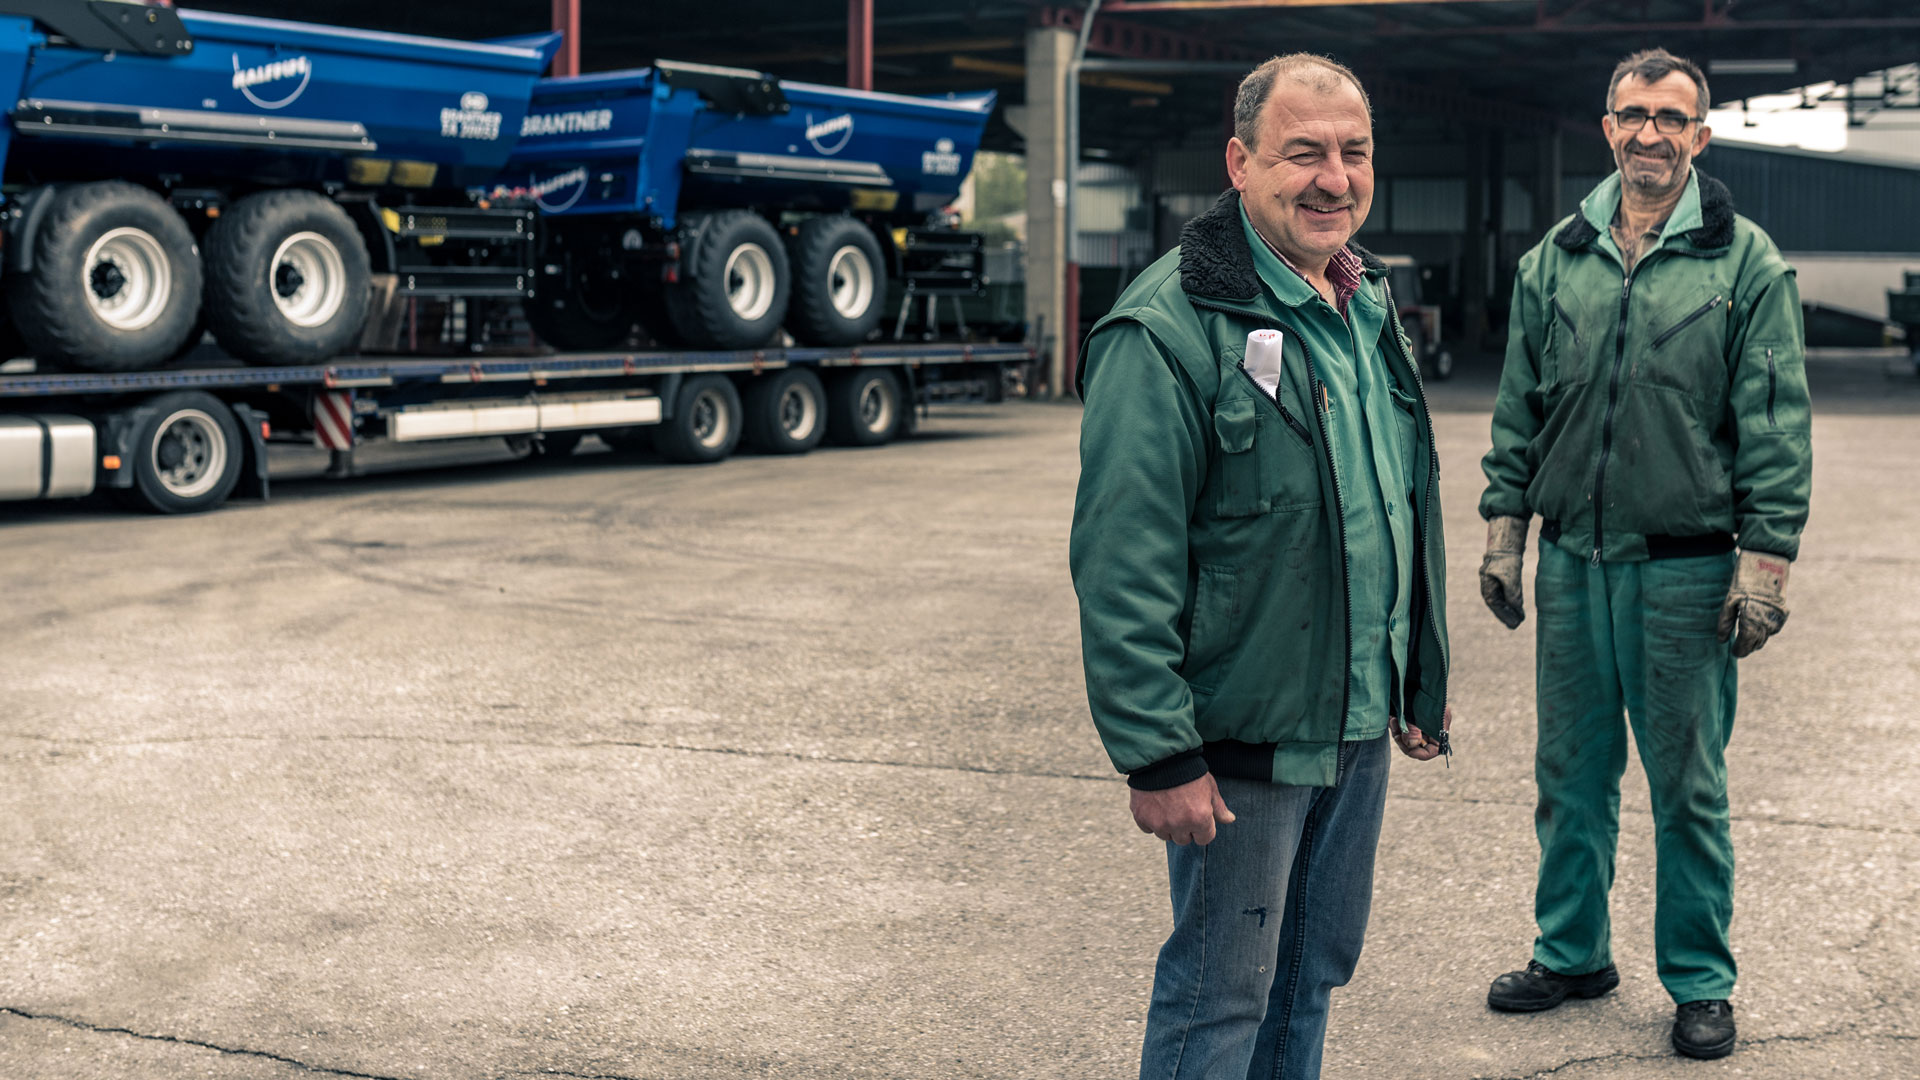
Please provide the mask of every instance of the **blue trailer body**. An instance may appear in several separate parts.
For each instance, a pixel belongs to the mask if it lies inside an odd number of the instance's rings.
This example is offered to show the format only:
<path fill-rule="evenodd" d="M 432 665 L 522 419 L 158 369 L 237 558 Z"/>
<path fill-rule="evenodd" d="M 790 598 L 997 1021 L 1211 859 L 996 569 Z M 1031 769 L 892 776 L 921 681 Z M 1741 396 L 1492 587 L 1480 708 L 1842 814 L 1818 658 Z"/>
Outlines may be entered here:
<path fill-rule="evenodd" d="M 532 195 L 545 213 L 564 216 L 642 214 L 658 229 L 672 229 L 681 211 L 751 206 L 920 216 L 951 201 L 968 171 L 996 97 L 994 93 L 917 97 L 774 80 L 754 73 L 701 68 L 702 74 L 725 73 L 767 91 L 777 85 L 777 107 L 732 112 L 663 67 L 543 80 L 534 88 L 532 105 L 499 188 Z"/>
<path fill-rule="evenodd" d="M 560 40 L 557 32 L 499 43 L 471 43 L 196 11 L 180 11 L 194 47 L 182 55 L 163 56 L 73 48 L 49 42 L 27 18 L 0 18 L 0 86 L 14 87 L 11 121 L 0 133 L 7 182 L 173 175 L 185 182 L 272 186 L 321 183 L 459 191 L 497 175 L 518 137 L 532 89 Z"/>

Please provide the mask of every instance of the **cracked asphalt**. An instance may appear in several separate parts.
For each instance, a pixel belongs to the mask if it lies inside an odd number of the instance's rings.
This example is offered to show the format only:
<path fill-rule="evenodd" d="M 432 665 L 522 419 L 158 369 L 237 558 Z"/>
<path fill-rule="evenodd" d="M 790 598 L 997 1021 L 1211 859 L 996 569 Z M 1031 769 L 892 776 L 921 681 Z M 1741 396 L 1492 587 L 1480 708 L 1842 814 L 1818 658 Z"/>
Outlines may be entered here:
<path fill-rule="evenodd" d="M 0 506 L 0 1077 L 372 1078 L 1131 1077 L 1154 952 L 1169 926 L 1162 851 L 1126 819 L 1126 798 L 1087 722 L 1065 546 L 1076 466 L 1077 409 L 1013 404 L 938 410 L 919 439 L 891 447 L 680 468 L 588 450 L 554 466 L 512 461 L 490 446 L 367 453 L 370 477 L 326 483 L 316 454 L 283 454 L 273 501 L 183 520 L 125 516 L 103 504 Z M 1729 754 L 1737 856 L 1738 1052 L 1717 1064 L 1674 1059 L 1651 951 L 1654 858 L 1644 779 L 1628 769 L 1614 907 L 1620 991 L 1529 1018 L 1487 1012 L 1486 981 L 1525 960 L 1531 938 L 1532 633 L 1502 629 L 1477 601 L 1479 457 L 1486 445 L 1491 379 L 1482 371 L 1433 387 L 1448 531 L 1457 752 L 1451 768 L 1396 760 L 1367 949 L 1353 985 L 1335 994 L 1325 1076 L 1342 1079 L 1920 1078 L 1920 729 L 1920 503 L 1920 381 L 1883 375 L 1881 358 L 1816 360 L 1816 496 L 1785 633 L 1741 668 L 1741 713 Z"/>

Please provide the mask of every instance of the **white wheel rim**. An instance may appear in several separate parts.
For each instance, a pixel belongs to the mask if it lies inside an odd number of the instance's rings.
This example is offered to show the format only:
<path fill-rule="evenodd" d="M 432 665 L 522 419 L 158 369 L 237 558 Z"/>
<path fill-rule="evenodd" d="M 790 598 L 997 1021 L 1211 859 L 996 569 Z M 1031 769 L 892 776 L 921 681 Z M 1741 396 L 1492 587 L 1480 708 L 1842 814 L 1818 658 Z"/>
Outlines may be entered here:
<path fill-rule="evenodd" d="M 724 270 L 728 300 L 731 308 L 738 317 L 749 322 L 757 321 L 767 314 L 774 302 L 775 278 L 772 259 L 768 252 L 758 244 L 749 243 L 738 246 L 729 256 Z"/>
<path fill-rule="evenodd" d="M 203 495 L 216 486 L 224 472 L 228 452 L 226 440 L 217 421 L 210 414 L 198 409 L 180 409 L 171 414 L 158 426 L 148 452 L 153 471 L 167 492 L 179 498 L 188 499 Z"/>
<path fill-rule="evenodd" d="M 171 265 L 160 242 L 148 232 L 134 227 L 119 227 L 106 232 L 91 245 L 82 264 L 81 287 L 95 316 L 116 331 L 138 331 L 158 320 L 171 298 Z"/>
<path fill-rule="evenodd" d="M 871 306 L 874 294 L 874 273 L 872 265 L 864 251 L 853 245 L 845 245 L 835 252 L 830 261 L 827 272 L 830 302 L 837 313 L 844 318 L 857 319 L 865 315 Z"/>
<path fill-rule="evenodd" d="M 731 417 L 724 398 L 715 390 L 706 390 L 697 395 L 691 407 L 690 425 L 695 441 L 704 448 L 713 449 L 724 445 L 730 433 Z"/>
<path fill-rule="evenodd" d="M 859 402 L 859 416 L 866 430 L 873 432 L 885 431 L 891 424 L 893 404 L 881 381 L 877 379 L 868 383 L 861 391 Z"/>
<path fill-rule="evenodd" d="M 308 328 L 324 325 L 340 311 L 345 301 L 345 270 L 343 258 L 333 242 L 321 234 L 308 231 L 289 235 L 276 249 L 270 265 L 268 282 L 282 316 L 295 325 Z"/>
<path fill-rule="evenodd" d="M 778 403 L 778 419 L 782 430 L 793 440 L 804 440 L 812 434 L 819 419 L 819 406 L 815 396 L 806 387 L 797 384 L 788 386 L 782 393 Z"/>

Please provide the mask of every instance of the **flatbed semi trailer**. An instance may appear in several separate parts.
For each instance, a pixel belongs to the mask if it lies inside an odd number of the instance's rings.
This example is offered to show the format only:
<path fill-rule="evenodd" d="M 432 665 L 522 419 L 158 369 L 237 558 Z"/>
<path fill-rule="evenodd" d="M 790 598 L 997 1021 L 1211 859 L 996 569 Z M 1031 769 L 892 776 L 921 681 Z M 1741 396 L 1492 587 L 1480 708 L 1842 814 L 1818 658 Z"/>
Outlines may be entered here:
<path fill-rule="evenodd" d="M 167 514 L 211 510 L 235 495 L 267 498 L 269 442 L 310 441 L 346 461 L 359 444 L 501 437 L 538 456 L 565 455 L 590 433 L 617 448 L 648 445 L 669 462 L 702 463 L 722 460 L 743 443 L 765 453 L 805 453 L 825 439 L 844 445 L 880 445 L 912 430 L 918 412 L 939 401 L 1000 401 L 1007 376 L 1034 356 L 1027 344 L 980 343 L 696 351 L 618 351 L 436 357 L 356 355 L 305 366 L 198 365 L 116 373 L 0 373 L 0 500 L 80 498 L 102 489 L 137 507 Z"/>

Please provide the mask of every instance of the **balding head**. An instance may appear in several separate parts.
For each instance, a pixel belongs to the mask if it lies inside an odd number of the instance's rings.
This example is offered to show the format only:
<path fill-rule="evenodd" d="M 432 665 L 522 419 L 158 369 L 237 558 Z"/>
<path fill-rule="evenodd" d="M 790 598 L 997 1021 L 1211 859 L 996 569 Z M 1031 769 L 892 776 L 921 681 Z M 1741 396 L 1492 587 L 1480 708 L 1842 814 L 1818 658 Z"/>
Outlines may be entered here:
<path fill-rule="evenodd" d="M 1357 76 L 1347 67 L 1327 57 L 1312 53 L 1298 52 L 1269 59 L 1247 74 L 1239 86 L 1234 108 L 1234 134 L 1250 150 L 1257 150 L 1261 115 L 1277 80 L 1286 80 L 1322 94 L 1339 92 L 1343 85 L 1350 85 L 1357 91 L 1370 114 L 1370 102 Z"/>

